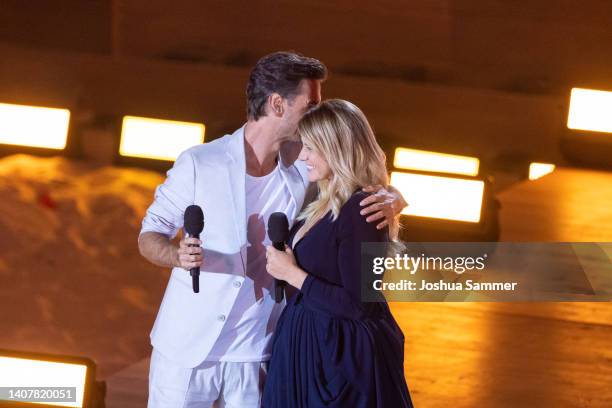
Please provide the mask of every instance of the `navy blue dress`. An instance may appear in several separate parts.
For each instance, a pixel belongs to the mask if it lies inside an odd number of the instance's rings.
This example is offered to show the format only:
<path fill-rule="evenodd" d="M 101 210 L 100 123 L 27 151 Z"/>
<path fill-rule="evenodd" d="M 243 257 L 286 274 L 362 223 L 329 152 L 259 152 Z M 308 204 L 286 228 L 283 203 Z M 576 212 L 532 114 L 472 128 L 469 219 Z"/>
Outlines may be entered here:
<path fill-rule="evenodd" d="M 362 242 L 388 242 L 388 229 L 377 230 L 374 223 L 367 223 L 361 214 L 359 202 L 369 194 L 357 191 L 343 206 L 336 221 L 331 221 L 331 211 L 311 229 L 296 245 L 294 252 L 298 265 L 309 274 L 300 291 L 291 297 L 278 322 L 273 344 L 272 356 L 264 389 L 262 408 L 375 407 L 399 408 L 412 406 L 403 371 L 404 337 L 385 302 L 367 303 L 361 302 L 360 271 Z M 302 223 L 293 226 L 290 236 L 290 243 Z"/>

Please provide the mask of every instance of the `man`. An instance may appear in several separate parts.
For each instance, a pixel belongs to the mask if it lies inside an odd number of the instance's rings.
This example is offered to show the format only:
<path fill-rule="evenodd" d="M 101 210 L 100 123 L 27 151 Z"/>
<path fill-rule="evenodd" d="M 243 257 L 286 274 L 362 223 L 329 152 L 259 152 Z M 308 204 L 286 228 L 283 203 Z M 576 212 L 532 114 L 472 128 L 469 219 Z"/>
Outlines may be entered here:
<path fill-rule="evenodd" d="M 149 379 L 149 407 L 258 407 L 266 369 L 265 363 L 270 357 L 270 340 L 283 304 L 276 304 L 272 298 L 273 280 L 265 269 L 265 249 L 270 243 L 266 235 L 266 226 L 269 215 L 277 211 L 285 212 L 291 224 L 304 205 L 314 198 L 317 186 L 309 186 L 305 164 L 296 161 L 301 145 L 296 136 L 297 122 L 309 107 L 317 105 L 321 99 L 321 84 L 328 72 L 320 61 L 292 53 L 280 52 L 263 57 L 252 70 L 247 87 L 247 123 L 233 134 L 189 149 L 181 154 L 155 193 L 155 200 L 146 213 L 139 239 L 139 248 L 142 255 L 154 264 L 173 268 L 172 273 L 151 336 L 153 348 Z M 364 201 L 364 216 L 381 227 L 405 206 L 402 197 L 383 190 Z M 178 247 L 171 241 L 182 226 L 185 207 L 198 204 L 205 214 L 205 227 L 200 240 L 183 237 Z M 200 293 L 193 293 L 189 269 L 201 265 Z"/>

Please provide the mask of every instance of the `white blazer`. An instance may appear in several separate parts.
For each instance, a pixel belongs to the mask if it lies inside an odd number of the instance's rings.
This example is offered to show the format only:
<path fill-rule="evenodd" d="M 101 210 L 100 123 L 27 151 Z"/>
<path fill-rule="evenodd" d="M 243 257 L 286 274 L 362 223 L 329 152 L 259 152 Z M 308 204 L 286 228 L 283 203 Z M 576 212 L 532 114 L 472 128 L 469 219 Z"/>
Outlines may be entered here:
<path fill-rule="evenodd" d="M 184 211 L 188 205 L 196 204 L 202 208 L 205 219 L 205 227 L 201 235 L 204 259 L 200 276 L 200 293 L 193 293 L 191 276 L 188 271 L 175 267 L 172 272 L 155 322 L 151 332 L 151 344 L 166 357 L 185 367 L 195 367 L 206 358 L 216 341 L 233 306 L 246 275 L 247 231 L 245 200 L 245 175 L 244 126 L 231 135 L 188 149 L 182 153 L 168 172 L 166 180 L 156 188 L 154 201 L 148 209 L 143 220 L 141 232 L 154 231 L 174 238 L 183 224 Z M 300 161 L 286 165 L 281 159 L 281 173 L 295 203 L 295 213 L 286 215 L 291 223 L 303 205 L 308 182 L 305 165 Z"/>

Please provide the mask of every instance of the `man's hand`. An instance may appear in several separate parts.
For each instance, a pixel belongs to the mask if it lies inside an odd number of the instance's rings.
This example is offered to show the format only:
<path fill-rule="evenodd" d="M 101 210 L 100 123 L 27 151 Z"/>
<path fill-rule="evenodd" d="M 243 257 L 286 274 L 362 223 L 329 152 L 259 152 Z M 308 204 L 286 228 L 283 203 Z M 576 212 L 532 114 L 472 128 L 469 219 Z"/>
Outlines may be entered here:
<path fill-rule="evenodd" d="M 180 267 L 188 271 L 193 268 L 202 266 L 203 261 L 203 257 L 202 253 L 201 240 L 195 238 L 183 237 L 180 242 L 177 253 L 175 266 Z M 189 246 L 191 245 L 197 245 L 195 246 Z"/>
<path fill-rule="evenodd" d="M 373 192 L 376 193 L 366 198 L 360 202 L 360 206 L 366 207 L 360 211 L 361 216 L 370 214 L 366 219 L 367 222 L 372 222 L 382 220 L 377 224 L 376 228 L 381 229 L 390 224 L 394 217 L 399 214 L 408 205 L 401 194 L 396 190 L 389 186 L 389 191 L 380 185 L 366 186 L 362 190 L 366 192 Z"/>
<path fill-rule="evenodd" d="M 189 271 L 192 267 L 201 266 L 203 259 L 202 254 L 201 241 L 194 238 L 183 238 L 180 242 L 179 247 L 167 236 L 160 233 L 149 231 L 141 234 L 138 240 L 138 244 L 141 255 L 154 264 L 163 267 L 180 267 Z M 196 247 L 188 247 L 189 244 L 196 244 Z"/>

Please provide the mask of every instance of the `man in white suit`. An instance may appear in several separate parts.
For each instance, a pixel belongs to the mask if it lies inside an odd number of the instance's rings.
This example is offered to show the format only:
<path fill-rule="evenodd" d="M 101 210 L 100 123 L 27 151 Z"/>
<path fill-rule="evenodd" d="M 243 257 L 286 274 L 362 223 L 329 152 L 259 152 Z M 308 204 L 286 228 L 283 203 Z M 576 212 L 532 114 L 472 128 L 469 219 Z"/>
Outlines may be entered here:
<path fill-rule="evenodd" d="M 297 123 L 306 110 L 321 101 L 321 84 L 327 76 L 326 67 L 318 60 L 280 51 L 262 58 L 252 70 L 247 87 L 247 123 L 231 135 L 188 149 L 179 156 L 164 182 L 156 189 L 154 202 L 147 210 L 139 237 L 139 248 L 142 255 L 154 264 L 173 268 L 172 273 L 151 334 L 153 348 L 149 378 L 149 407 L 258 407 L 270 352 L 270 340 L 283 303 L 277 304 L 272 298 L 273 280 L 265 269 L 265 247 L 270 244 L 266 234 L 267 219 L 272 212 L 285 212 L 291 224 L 305 203 L 313 199 L 316 189 L 309 185 L 306 166 L 297 159 L 302 144 L 296 138 Z M 370 222 L 378 222 L 381 228 L 406 205 L 400 194 L 382 190 L 364 202 L 364 214 Z M 172 241 L 182 227 L 185 208 L 193 204 L 199 205 L 205 214 L 205 227 L 200 239 L 183 238 L 177 247 Z M 189 269 L 201 265 L 200 293 L 193 293 Z"/>

